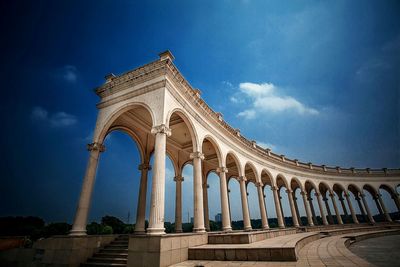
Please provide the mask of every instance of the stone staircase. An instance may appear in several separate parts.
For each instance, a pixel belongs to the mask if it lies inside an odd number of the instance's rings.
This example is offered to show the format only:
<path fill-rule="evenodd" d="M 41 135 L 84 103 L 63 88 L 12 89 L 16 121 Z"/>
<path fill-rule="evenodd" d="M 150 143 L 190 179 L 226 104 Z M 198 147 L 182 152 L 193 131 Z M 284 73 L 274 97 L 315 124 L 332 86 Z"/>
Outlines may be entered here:
<path fill-rule="evenodd" d="M 88 259 L 86 263 L 81 264 L 81 267 L 99 267 L 110 266 L 127 267 L 128 251 L 129 235 L 122 235 L 118 237 L 108 245 L 107 245 L 98 252 L 94 254 L 91 258 Z"/>

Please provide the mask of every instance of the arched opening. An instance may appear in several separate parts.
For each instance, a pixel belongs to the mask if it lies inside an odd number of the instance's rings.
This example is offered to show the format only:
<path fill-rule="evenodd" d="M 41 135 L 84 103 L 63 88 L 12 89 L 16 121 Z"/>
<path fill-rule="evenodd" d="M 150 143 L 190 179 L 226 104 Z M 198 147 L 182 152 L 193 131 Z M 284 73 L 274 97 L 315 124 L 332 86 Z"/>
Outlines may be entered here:
<path fill-rule="evenodd" d="M 189 118 L 185 115 L 183 111 L 175 110 L 170 116 L 166 126 L 171 129 L 171 134 L 167 139 L 166 144 L 166 148 L 168 152 L 174 160 L 174 165 L 176 166 L 175 177 L 173 180 L 165 181 L 174 184 L 170 187 L 175 187 L 175 198 L 171 198 L 175 205 L 173 211 L 167 210 L 165 212 L 166 214 L 175 213 L 175 223 L 174 227 L 176 232 L 187 232 L 192 231 L 196 215 L 194 213 L 195 200 L 194 172 L 193 161 L 190 155 L 197 150 L 196 134 L 193 126 Z M 200 177 L 200 188 L 205 179 L 204 177 Z M 203 218 L 198 219 L 203 221 Z"/>
<path fill-rule="evenodd" d="M 382 200 L 391 218 L 397 220 L 399 217 L 398 210 L 399 212 L 399 203 L 394 189 L 393 189 L 389 186 L 385 184 L 382 184 L 379 188 L 379 192 L 381 195 Z"/>
<path fill-rule="evenodd" d="M 379 203 L 378 199 L 376 198 L 377 192 L 371 185 L 367 184 L 363 186 L 363 192 L 365 196 L 366 201 L 373 217 L 376 222 L 379 222 L 384 221 L 384 217 L 383 212 Z"/>
<path fill-rule="evenodd" d="M 273 180 L 271 175 L 268 171 L 264 169 L 261 173 L 261 180 L 263 184 L 264 206 L 265 204 L 269 226 L 272 228 L 278 227 L 276 212 L 272 190 L 271 188 L 273 184 Z"/>
<path fill-rule="evenodd" d="M 251 164 L 246 162 L 245 167 L 245 176 L 247 180 L 246 183 L 246 190 L 248 206 L 250 218 L 251 225 L 253 229 L 261 229 L 262 227 L 260 212 L 258 201 L 258 194 L 256 186 L 257 180 L 256 171 L 255 167 Z"/>
<path fill-rule="evenodd" d="M 148 187 L 148 181 L 151 176 L 149 165 L 150 151 L 152 151 L 154 146 L 154 139 L 150 132 L 153 125 L 151 113 L 146 107 L 140 104 L 127 106 L 122 109 L 114 115 L 113 115 L 99 135 L 98 140 L 106 146 L 107 152 L 103 154 L 99 161 L 100 163 L 98 170 L 97 181 L 92 199 L 93 206 L 90 212 L 90 218 L 99 218 L 106 215 L 111 216 L 106 219 L 108 223 L 103 221 L 103 225 L 108 224 L 112 227 L 114 233 L 130 233 L 134 231 L 145 232 L 146 202 L 146 195 Z M 94 224 L 89 224 L 87 227 L 89 234 L 98 234 L 95 229 Z M 132 140 L 136 147 L 132 144 Z"/>
<path fill-rule="evenodd" d="M 240 186 L 238 180 L 240 173 L 240 169 L 239 161 L 233 153 L 228 153 L 226 157 L 226 166 L 228 170 L 227 176 L 228 182 L 228 198 L 232 229 L 235 230 L 243 229 L 243 216 L 241 202 Z"/>
<path fill-rule="evenodd" d="M 318 197 L 316 185 L 312 182 L 310 181 L 306 181 L 305 184 L 305 190 L 307 194 L 307 199 L 309 203 L 312 217 L 314 225 L 317 225 L 322 224 L 322 219 L 319 205 L 317 197 Z"/>
<path fill-rule="evenodd" d="M 202 143 L 202 151 L 204 155 L 203 166 L 206 180 L 205 187 L 203 187 L 203 197 L 205 222 L 205 226 L 208 231 L 218 231 L 222 229 L 222 215 L 221 206 L 220 179 L 218 175 L 215 171 L 221 166 L 221 155 L 218 146 L 214 140 L 210 137 L 206 137 Z"/>
<path fill-rule="evenodd" d="M 319 187 L 318 185 L 319 189 L 322 199 L 323 203 L 324 201 L 325 208 L 327 215 L 328 222 L 329 224 L 333 224 L 338 223 L 333 205 L 331 195 L 332 197 L 331 190 L 327 184 L 323 182 L 320 182 Z"/>
<path fill-rule="evenodd" d="M 339 216 L 341 216 L 343 223 L 350 223 L 351 218 L 349 214 L 350 214 L 349 209 L 346 202 L 345 203 L 345 198 L 344 196 L 345 190 L 343 186 L 339 184 L 335 184 L 333 185 L 333 189 L 335 196 L 336 203 L 340 214 Z"/>
<path fill-rule="evenodd" d="M 299 225 L 307 225 L 307 220 L 306 213 L 301 193 L 303 190 L 300 181 L 296 178 L 292 178 L 291 182 L 290 183 L 291 190 L 293 191 L 293 198 L 297 215 L 298 219 Z"/>
<path fill-rule="evenodd" d="M 277 175 L 276 183 L 278 188 L 278 196 L 280 204 L 283 220 L 284 218 L 284 224 L 287 226 L 293 226 L 293 220 L 290 207 L 288 196 L 288 189 L 289 187 L 287 183 L 286 178 L 281 175 Z"/>
<path fill-rule="evenodd" d="M 361 194 L 361 190 L 355 185 L 354 184 L 350 184 L 348 187 L 349 197 L 351 200 L 353 204 L 353 207 L 356 213 L 357 218 L 360 223 L 364 223 L 368 222 L 368 218 L 366 210 L 362 202 Z"/>

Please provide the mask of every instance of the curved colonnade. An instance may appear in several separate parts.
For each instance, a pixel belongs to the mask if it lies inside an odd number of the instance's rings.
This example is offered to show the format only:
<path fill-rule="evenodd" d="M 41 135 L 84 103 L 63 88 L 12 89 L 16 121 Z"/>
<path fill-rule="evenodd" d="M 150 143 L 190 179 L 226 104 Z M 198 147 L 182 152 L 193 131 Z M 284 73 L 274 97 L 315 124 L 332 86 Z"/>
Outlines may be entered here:
<path fill-rule="evenodd" d="M 241 135 L 239 129 L 234 129 L 225 122 L 221 113 L 215 112 L 201 99 L 200 91 L 191 87 L 172 63 L 174 59 L 170 51 L 162 52 L 158 60 L 123 74 L 117 77 L 113 74 L 107 75 L 105 84 L 95 90 L 102 100 L 97 106 L 99 110 L 92 144 L 87 145 L 90 155 L 71 235 L 86 235 L 86 226 L 99 156 L 105 149 L 103 142 L 109 133 L 116 130 L 125 132 L 137 143 L 142 163 L 138 166 L 141 174 L 135 233 L 145 233 L 145 215 L 146 199 L 150 197 L 150 213 L 147 234 L 154 235 L 164 234 L 165 167 L 166 155 L 171 159 L 175 173 L 174 180 L 176 184 L 175 227 L 176 232 L 182 232 L 182 182 L 186 179 L 193 179 L 194 206 L 194 232 L 203 232 L 210 229 L 208 218 L 207 176 L 214 171 L 219 177 L 221 210 L 223 231 L 231 231 L 230 201 L 237 201 L 230 199 L 228 185 L 235 180 L 239 183 L 244 230 L 252 230 L 249 209 L 247 187 L 250 183 L 256 185 L 259 210 L 263 229 L 269 228 L 265 199 L 267 188 L 271 188 L 279 227 L 284 228 L 285 224 L 282 208 L 282 194 L 287 194 L 293 226 L 344 223 L 339 211 L 340 204 L 347 222 L 359 223 L 351 198 L 355 198 L 359 210 L 367 222 L 374 223 L 374 218 L 366 198 L 371 195 L 380 214 L 388 221 L 392 220 L 379 190 L 387 190 L 400 212 L 400 199 L 396 188 L 400 183 L 400 169 L 361 169 L 321 166 L 290 159 L 259 146 Z M 193 164 L 193 177 L 182 177 L 182 169 L 187 164 Z M 307 222 L 302 222 L 297 201 L 303 201 Z M 150 196 L 146 195 L 148 183 L 147 178 L 150 168 L 153 176 Z M 295 196 L 298 189 L 302 199 Z M 151 156 L 155 160 L 150 167 Z"/>

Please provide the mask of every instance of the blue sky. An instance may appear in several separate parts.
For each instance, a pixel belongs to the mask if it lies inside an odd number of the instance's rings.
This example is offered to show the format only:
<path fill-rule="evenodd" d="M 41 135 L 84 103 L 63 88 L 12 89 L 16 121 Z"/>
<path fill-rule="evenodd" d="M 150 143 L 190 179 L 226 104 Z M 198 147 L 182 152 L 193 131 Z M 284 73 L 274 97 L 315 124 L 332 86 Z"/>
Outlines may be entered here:
<path fill-rule="evenodd" d="M 0 71 L 2 98 L 0 114 L 2 120 L 0 173 L 2 181 L 0 215 L 39 215 L 50 221 L 72 221 L 88 156 L 84 145 L 90 141 L 97 113 L 95 104 L 99 101 L 92 89 L 104 82 L 103 76 L 111 72 L 118 74 L 156 59 L 159 52 L 170 49 L 176 57 L 175 63 L 191 84 L 202 91 L 202 96 L 213 109 L 224 113 L 224 119 L 248 137 L 280 154 L 307 162 L 334 166 L 379 168 L 400 166 L 400 94 L 400 4 L 396 1 L 255 1 L 226 1 L 71 1 L 16 1 L 1 4 L 0 28 L 2 33 Z M 124 134 L 114 132 L 106 142 L 107 150 L 101 158 L 90 217 L 95 220 L 106 214 L 116 215 L 125 220 L 129 211 L 131 219 L 135 218 L 138 186 L 138 153 L 134 143 Z M 174 209 L 174 184 L 170 173 L 166 185 L 171 197 L 166 203 L 166 218 L 172 220 Z M 187 178 L 184 183 L 185 212 L 191 213 L 191 181 Z M 218 181 L 210 177 L 210 191 L 218 194 Z M 218 201 L 213 202 L 210 213 L 212 218 L 219 210 Z M 232 213 L 240 218 L 239 203 Z M 267 204 L 268 212 L 274 214 L 272 207 Z M 188 165 L 185 176 L 191 176 Z M 251 203 L 257 206 L 256 197 Z"/>

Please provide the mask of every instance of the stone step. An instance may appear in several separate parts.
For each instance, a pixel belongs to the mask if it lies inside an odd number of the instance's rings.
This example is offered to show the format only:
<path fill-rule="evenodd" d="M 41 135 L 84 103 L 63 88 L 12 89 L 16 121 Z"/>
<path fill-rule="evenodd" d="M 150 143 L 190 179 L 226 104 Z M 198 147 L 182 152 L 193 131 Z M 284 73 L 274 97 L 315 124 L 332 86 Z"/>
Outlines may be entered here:
<path fill-rule="evenodd" d="M 127 248 L 123 249 L 125 248 L 120 249 L 122 248 L 104 248 L 100 250 L 100 253 L 104 253 L 102 252 L 107 253 L 128 253 L 128 249 Z"/>
<path fill-rule="evenodd" d="M 101 253 L 96 253 L 92 256 L 94 257 L 99 258 L 126 258 L 128 257 L 128 253 L 111 253 L 103 252 Z"/>
<path fill-rule="evenodd" d="M 87 263 L 112 263 L 123 264 L 127 264 L 127 258 L 107 258 L 97 257 L 93 257 L 88 259 Z"/>
<path fill-rule="evenodd" d="M 105 248 L 110 248 L 121 249 L 128 248 L 128 246 L 123 244 L 108 244 L 110 245 L 106 245 Z"/>
<path fill-rule="evenodd" d="M 110 263 L 84 263 L 79 266 L 84 267 L 125 267 L 128 265 L 124 264 Z"/>

